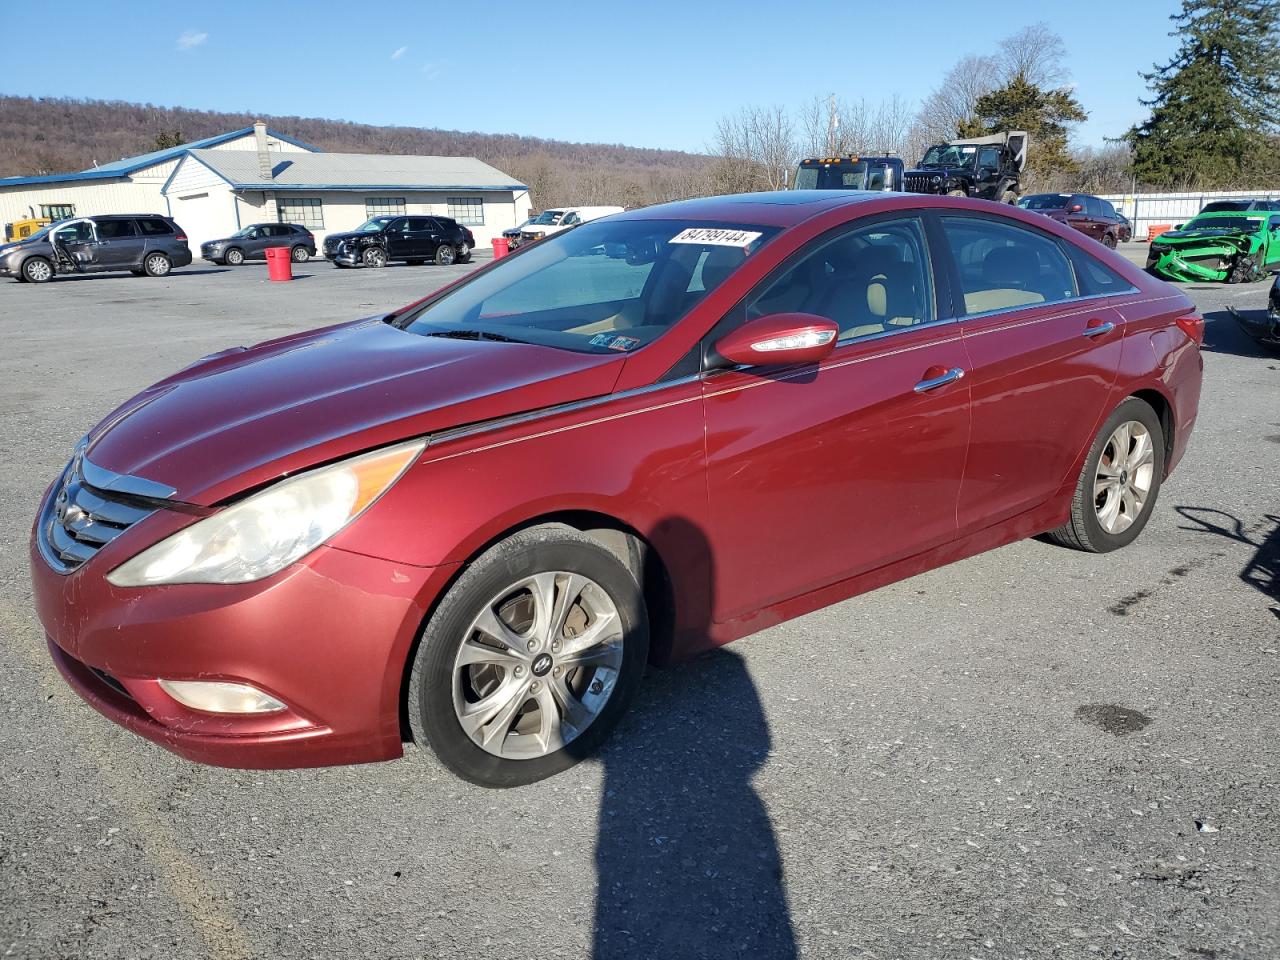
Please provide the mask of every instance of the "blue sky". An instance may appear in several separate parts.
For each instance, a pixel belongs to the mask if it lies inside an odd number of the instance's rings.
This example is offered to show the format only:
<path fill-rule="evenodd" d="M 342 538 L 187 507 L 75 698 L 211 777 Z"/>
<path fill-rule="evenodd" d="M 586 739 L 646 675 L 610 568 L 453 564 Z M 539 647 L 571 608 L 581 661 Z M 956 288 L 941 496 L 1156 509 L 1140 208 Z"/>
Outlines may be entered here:
<path fill-rule="evenodd" d="M 978 7 L 962 7 L 975 15 L 957 18 L 955 2 L 774 2 L 699 0 L 583 4 L 555 2 L 404 3 L 385 0 L 298 3 L 227 0 L 149 16 L 126 16 L 123 4 L 66 4 L 54 29 L 46 4 L 16 4 L 4 12 L 8 37 L 57 37 L 58 69 L 4 70 L 0 92 L 23 95 L 91 97 L 190 107 L 458 129 L 694 150 L 705 149 L 719 117 L 751 104 L 798 105 L 819 94 L 874 101 L 894 94 L 919 102 L 958 57 L 991 51 L 1000 36 L 1042 19 L 1065 38 L 1072 80 L 1091 119 L 1077 129 L 1077 142 L 1097 145 L 1143 117 L 1141 71 L 1168 57 L 1175 45 L 1167 18 L 1178 0 L 1095 1 L 1007 6 L 998 18 Z M 894 26 L 896 14 L 911 26 Z"/>

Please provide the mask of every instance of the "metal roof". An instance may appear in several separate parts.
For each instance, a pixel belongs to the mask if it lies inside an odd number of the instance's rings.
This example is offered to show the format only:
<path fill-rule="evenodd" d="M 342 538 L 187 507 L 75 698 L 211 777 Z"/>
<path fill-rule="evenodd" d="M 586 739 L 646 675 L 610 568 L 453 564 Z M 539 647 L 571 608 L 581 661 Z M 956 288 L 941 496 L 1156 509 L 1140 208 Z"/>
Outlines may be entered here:
<path fill-rule="evenodd" d="M 211 169 L 236 189 L 245 190 L 430 190 L 507 191 L 528 189 L 505 173 L 474 158 L 375 154 L 308 153 L 272 154 L 273 166 L 271 180 L 263 180 L 259 174 L 257 151 L 193 149 L 190 157 Z"/>
<path fill-rule="evenodd" d="M 90 180 L 123 178 L 138 170 L 171 160 L 192 150 L 209 148 L 254 133 L 254 128 L 250 126 L 241 129 L 176 146 L 106 163 L 81 172 L 35 176 L 0 178 L 0 188 L 6 187 Z M 268 136 L 291 143 L 313 152 L 323 152 L 318 148 L 268 128 Z"/>

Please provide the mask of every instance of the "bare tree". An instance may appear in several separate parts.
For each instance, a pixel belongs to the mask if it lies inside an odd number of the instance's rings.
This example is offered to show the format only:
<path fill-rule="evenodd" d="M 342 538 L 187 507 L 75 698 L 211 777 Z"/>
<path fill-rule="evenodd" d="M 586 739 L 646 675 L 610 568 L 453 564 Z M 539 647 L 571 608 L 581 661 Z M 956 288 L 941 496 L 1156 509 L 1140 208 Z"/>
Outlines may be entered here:
<path fill-rule="evenodd" d="M 783 189 L 787 185 L 796 156 L 792 122 L 782 107 L 747 107 L 735 115 L 722 118 L 719 122 L 711 152 L 715 158 L 712 168 L 713 189 L 720 193 L 743 191 Z"/>
<path fill-rule="evenodd" d="M 923 102 L 916 119 L 918 139 L 926 143 L 934 143 L 954 139 L 961 125 L 972 117 L 977 100 L 998 86 L 1003 72 L 1000 60 L 994 56 L 967 55 L 956 63 L 944 77 L 941 83 Z"/>
<path fill-rule="evenodd" d="M 1069 73 L 1064 65 L 1066 51 L 1063 39 L 1044 22 L 1039 22 L 1024 28 L 1001 41 L 998 58 L 1001 83 L 1007 83 L 1018 77 L 1044 90 L 1059 89 L 1069 81 Z"/>

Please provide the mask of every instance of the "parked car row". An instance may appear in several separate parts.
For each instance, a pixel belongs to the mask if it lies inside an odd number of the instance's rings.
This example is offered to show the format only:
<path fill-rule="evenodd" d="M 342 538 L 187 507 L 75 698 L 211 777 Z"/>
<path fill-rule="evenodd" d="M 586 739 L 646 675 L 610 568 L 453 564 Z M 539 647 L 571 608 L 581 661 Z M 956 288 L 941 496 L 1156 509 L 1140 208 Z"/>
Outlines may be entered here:
<path fill-rule="evenodd" d="M 1126 242 L 1132 238 L 1132 229 L 1128 219 L 1116 211 L 1110 202 L 1091 195 L 1064 193 L 1043 193 L 1025 196 L 1018 201 L 1018 207 L 1048 216 L 1114 249 L 1118 242 Z"/>

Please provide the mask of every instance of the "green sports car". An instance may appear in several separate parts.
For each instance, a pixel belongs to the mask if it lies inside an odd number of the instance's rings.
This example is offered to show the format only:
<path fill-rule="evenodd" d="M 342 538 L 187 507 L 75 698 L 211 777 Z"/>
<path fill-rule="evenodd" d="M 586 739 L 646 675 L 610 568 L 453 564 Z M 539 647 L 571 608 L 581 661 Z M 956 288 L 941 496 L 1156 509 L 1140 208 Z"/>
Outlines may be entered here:
<path fill-rule="evenodd" d="M 1280 214 L 1268 210 L 1203 212 L 1177 229 L 1160 234 L 1151 242 L 1146 268 L 1163 278 L 1182 281 L 1220 281 L 1229 283 L 1250 282 L 1260 279 L 1271 269 L 1280 268 Z"/>

